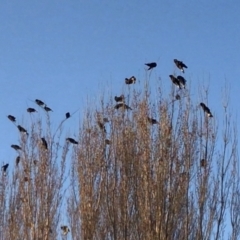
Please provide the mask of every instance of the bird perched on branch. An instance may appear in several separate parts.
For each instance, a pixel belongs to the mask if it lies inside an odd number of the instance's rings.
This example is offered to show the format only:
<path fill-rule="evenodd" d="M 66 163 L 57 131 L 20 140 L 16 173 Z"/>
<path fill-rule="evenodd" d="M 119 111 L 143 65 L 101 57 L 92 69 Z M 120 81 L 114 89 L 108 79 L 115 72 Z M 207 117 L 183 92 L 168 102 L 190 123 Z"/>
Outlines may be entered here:
<path fill-rule="evenodd" d="M 4 176 L 6 176 L 6 172 L 9 165 L 10 164 L 6 164 L 2 166 L 2 169 L 4 173 Z"/>
<path fill-rule="evenodd" d="M 179 89 L 181 89 L 181 85 L 179 80 L 175 77 L 173 75 L 169 75 L 169 76 L 171 79 L 174 85 L 175 83 L 176 87 L 177 85 Z"/>
<path fill-rule="evenodd" d="M 129 85 L 130 84 L 134 84 L 136 82 L 136 78 L 133 76 L 131 77 L 128 79 L 129 78 L 125 78 L 125 83 Z"/>
<path fill-rule="evenodd" d="M 17 156 L 15 161 L 16 163 L 16 165 L 17 167 L 20 161 L 20 156 Z"/>
<path fill-rule="evenodd" d="M 207 161 L 205 159 L 201 159 L 200 163 L 201 167 L 206 167 L 207 163 Z"/>
<path fill-rule="evenodd" d="M 15 116 L 9 115 L 7 116 L 10 121 L 15 122 L 16 122 L 16 118 L 14 117 Z"/>
<path fill-rule="evenodd" d="M 148 117 L 148 122 L 153 125 L 154 124 L 159 124 L 159 123 L 156 119 Z"/>
<path fill-rule="evenodd" d="M 201 102 L 200 105 L 205 113 L 209 116 L 207 117 L 213 117 L 213 116 L 210 110 L 205 104 Z"/>
<path fill-rule="evenodd" d="M 72 138 L 66 138 L 66 142 L 67 141 L 73 144 L 78 144 L 78 142 Z"/>
<path fill-rule="evenodd" d="M 21 150 L 21 147 L 17 145 L 11 145 L 11 147 L 17 151 L 17 150 Z"/>
<path fill-rule="evenodd" d="M 44 106 L 44 109 L 46 112 L 53 111 L 52 109 L 46 106 Z"/>
<path fill-rule="evenodd" d="M 188 68 L 183 62 L 176 59 L 174 59 L 174 62 L 179 69 L 184 73 L 184 68 Z"/>
<path fill-rule="evenodd" d="M 38 99 L 35 100 L 35 101 L 37 105 L 42 106 L 46 104 L 42 101 Z"/>
<path fill-rule="evenodd" d="M 65 114 L 66 118 L 66 119 L 70 118 L 70 113 L 68 112 Z"/>
<path fill-rule="evenodd" d="M 17 127 L 20 132 L 25 133 L 28 135 L 28 133 L 26 129 L 19 125 Z"/>
<path fill-rule="evenodd" d="M 181 85 L 181 87 L 182 85 L 185 90 L 186 81 L 185 78 L 179 75 L 178 77 L 177 75 L 177 78 L 179 81 Z"/>
<path fill-rule="evenodd" d="M 149 63 L 144 64 L 149 67 L 148 70 L 150 70 L 156 67 L 157 65 L 157 63 L 156 62 L 153 62 Z"/>
<path fill-rule="evenodd" d="M 127 110 L 131 110 L 133 109 L 124 103 L 119 103 L 117 104 L 116 104 L 114 108 L 117 109 L 122 108 Z"/>
<path fill-rule="evenodd" d="M 27 111 L 28 112 L 30 113 L 37 112 L 34 108 L 28 108 Z"/>
<path fill-rule="evenodd" d="M 63 235 L 67 235 L 68 233 L 69 231 L 70 233 L 70 228 L 69 230 L 68 226 L 61 226 L 61 229 L 63 233 Z"/>
<path fill-rule="evenodd" d="M 124 102 L 124 98 L 125 100 L 124 95 L 122 95 L 118 97 L 116 95 L 114 98 L 116 102 Z"/>
<path fill-rule="evenodd" d="M 46 150 L 47 148 L 48 150 L 48 145 L 46 140 L 44 139 L 46 138 L 41 138 L 42 144 Z"/>
<path fill-rule="evenodd" d="M 100 129 L 104 131 L 106 134 L 106 129 L 104 125 L 104 123 L 99 120 L 98 119 L 97 123 Z"/>

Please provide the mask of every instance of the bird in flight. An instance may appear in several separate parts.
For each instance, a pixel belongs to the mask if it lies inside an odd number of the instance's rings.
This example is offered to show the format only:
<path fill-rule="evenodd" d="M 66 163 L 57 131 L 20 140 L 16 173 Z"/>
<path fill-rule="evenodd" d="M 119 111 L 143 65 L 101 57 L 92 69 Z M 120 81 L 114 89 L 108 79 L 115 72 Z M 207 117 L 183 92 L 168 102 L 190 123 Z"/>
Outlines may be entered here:
<path fill-rule="evenodd" d="M 15 122 L 16 122 L 16 118 L 14 117 L 15 116 L 9 115 L 7 116 L 10 121 Z"/>
<path fill-rule="evenodd" d="M 173 83 L 174 84 L 180 88 L 178 89 L 181 89 L 181 85 L 179 80 L 175 77 L 173 75 L 169 75 L 169 76 L 171 79 Z"/>
<path fill-rule="evenodd" d="M 78 142 L 72 138 L 66 138 L 67 141 L 73 144 L 78 144 Z"/>
<path fill-rule="evenodd" d="M 115 98 L 114 98 L 116 102 L 124 102 L 124 98 L 125 100 L 124 95 L 122 95 L 118 97 L 116 95 Z"/>
<path fill-rule="evenodd" d="M 117 109 L 122 108 L 127 110 L 131 110 L 133 109 L 124 103 L 119 103 L 117 104 L 116 104 L 114 108 Z"/>
<path fill-rule="evenodd" d="M 181 87 L 182 85 L 185 90 L 186 81 L 187 80 L 183 77 L 179 75 L 178 77 L 177 75 L 177 78 L 179 81 L 181 85 Z"/>
<path fill-rule="evenodd" d="M 150 70 L 156 67 L 157 65 L 157 63 L 156 62 L 153 62 L 149 63 L 144 64 L 149 67 L 148 70 Z"/>
<path fill-rule="evenodd" d="M 27 112 L 31 113 L 36 112 L 38 112 L 33 108 L 27 108 Z"/>
<path fill-rule="evenodd" d="M 125 78 L 125 83 L 129 85 L 132 84 L 134 84 L 136 82 L 136 78 L 134 76 L 130 77 L 129 79 L 127 78 Z"/>
<path fill-rule="evenodd" d="M 37 99 L 34 101 L 38 104 L 36 105 L 42 106 L 46 104 L 42 101 L 38 99 Z"/>
<path fill-rule="evenodd" d="M 174 59 L 174 62 L 179 69 L 184 73 L 184 68 L 188 68 L 183 62 L 176 59 Z"/>
<path fill-rule="evenodd" d="M 201 102 L 200 105 L 205 113 L 209 116 L 207 117 L 213 117 L 213 116 L 210 110 L 205 104 Z"/>

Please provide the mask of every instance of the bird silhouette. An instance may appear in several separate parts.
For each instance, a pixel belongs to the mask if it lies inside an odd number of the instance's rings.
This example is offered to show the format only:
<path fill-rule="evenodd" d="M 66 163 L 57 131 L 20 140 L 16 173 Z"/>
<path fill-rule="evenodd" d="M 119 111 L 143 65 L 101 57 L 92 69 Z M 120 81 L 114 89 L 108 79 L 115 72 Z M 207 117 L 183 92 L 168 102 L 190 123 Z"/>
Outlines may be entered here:
<path fill-rule="evenodd" d="M 127 110 L 131 110 L 133 109 L 124 103 L 119 103 L 117 104 L 116 104 L 114 108 L 117 109 L 122 108 Z"/>
<path fill-rule="evenodd" d="M 124 102 L 124 98 L 125 100 L 124 95 L 122 95 L 118 97 L 116 95 L 114 98 L 116 102 Z"/>
<path fill-rule="evenodd" d="M 105 143 L 106 145 L 110 145 L 111 143 L 112 142 L 108 139 L 105 139 Z"/>
<path fill-rule="evenodd" d="M 145 65 L 149 67 L 148 70 L 152 70 L 151 69 L 156 67 L 157 65 L 157 63 L 156 62 L 152 62 L 150 63 L 146 63 Z"/>
<path fill-rule="evenodd" d="M 42 106 L 46 104 L 42 101 L 38 99 L 35 100 L 35 101 L 37 105 Z"/>
<path fill-rule="evenodd" d="M 181 98 L 179 94 L 178 93 L 175 97 L 176 100 L 180 100 Z"/>
<path fill-rule="evenodd" d="M 17 167 L 20 161 L 20 156 L 17 156 L 15 161 L 16 163 L 16 165 Z"/>
<path fill-rule="evenodd" d="M 181 89 L 181 85 L 179 80 L 175 77 L 173 75 L 169 75 L 169 76 L 171 79 L 173 83 L 174 84 L 180 88 L 178 89 Z"/>
<path fill-rule="evenodd" d="M 174 62 L 179 69 L 184 73 L 184 68 L 188 68 L 183 62 L 176 59 L 174 59 Z"/>
<path fill-rule="evenodd" d="M 66 142 L 67 141 L 73 144 L 78 144 L 78 142 L 72 138 L 66 138 Z"/>
<path fill-rule="evenodd" d="M 20 132 L 25 133 L 28 135 L 28 133 L 26 129 L 19 125 L 17 127 Z"/>
<path fill-rule="evenodd" d="M 205 159 L 201 159 L 200 163 L 201 167 L 206 167 L 207 163 Z"/>
<path fill-rule="evenodd" d="M 46 106 L 44 106 L 44 110 L 47 112 L 52 111 L 52 109 Z"/>
<path fill-rule="evenodd" d="M 36 112 L 38 112 L 33 108 L 27 108 L 27 112 L 31 113 Z"/>
<path fill-rule="evenodd" d="M 47 142 L 44 137 L 42 139 L 41 137 L 42 144 L 46 150 L 47 148 L 48 150 L 48 146 Z"/>
<path fill-rule="evenodd" d="M 69 231 L 70 233 L 70 228 L 69 230 L 68 226 L 61 226 L 61 229 L 63 233 L 63 235 L 67 235 L 68 233 Z"/>
<path fill-rule="evenodd" d="M 2 169 L 4 173 L 5 176 L 6 174 L 7 169 L 9 165 L 8 163 L 4 165 L 3 164 Z"/>
<path fill-rule="evenodd" d="M 134 76 L 130 77 L 129 79 L 127 78 L 125 78 L 125 83 L 129 85 L 132 84 L 134 84 L 136 82 L 136 78 Z"/>
<path fill-rule="evenodd" d="M 17 150 L 21 150 L 21 147 L 17 145 L 11 145 L 11 147 L 17 151 Z"/>
<path fill-rule="evenodd" d="M 70 113 L 68 112 L 65 114 L 66 118 L 66 119 L 70 118 Z"/>
<path fill-rule="evenodd" d="M 16 118 L 14 117 L 15 116 L 9 115 L 7 116 L 10 121 L 15 122 L 16 122 Z"/>
<path fill-rule="evenodd" d="M 213 117 L 213 116 L 210 110 L 205 104 L 201 102 L 200 105 L 205 113 L 209 116 L 207 117 Z"/>
<path fill-rule="evenodd" d="M 105 124 L 100 121 L 97 121 L 97 123 L 100 129 L 104 131 L 106 134 L 106 129 L 104 125 Z"/>
<path fill-rule="evenodd" d="M 185 90 L 186 81 L 187 80 L 183 77 L 179 75 L 178 77 L 177 75 L 177 78 L 179 81 L 181 85 L 181 87 L 182 85 Z"/>
<path fill-rule="evenodd" d="M 148 122 L 153 125 L 154 124 L 159 124 L 159 123 L 156 119 L 148 117 Z"/>

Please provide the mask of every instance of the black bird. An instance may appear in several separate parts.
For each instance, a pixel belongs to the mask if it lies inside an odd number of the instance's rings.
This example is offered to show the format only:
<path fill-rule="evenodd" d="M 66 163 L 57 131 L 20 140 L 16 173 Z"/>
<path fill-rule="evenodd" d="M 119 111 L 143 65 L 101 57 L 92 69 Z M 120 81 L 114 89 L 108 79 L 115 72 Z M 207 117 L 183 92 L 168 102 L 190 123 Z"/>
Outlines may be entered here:
<path fill-rule="evenodd" d="M 100 129 L 104 131 L 106 134 L 106 129 L 104 125 L 105 124 L 100 121 L 97 121 L 97 123 Z"/>
<path fill-rule="evenodd" d="M 66 118 L 66 119 L 70 118 L 70 113 L 68 112 L 65 114 Z"/>
<path fill-rule="evenodd" d="M 19 125 L 17 127 L 19 131 L 27 134 L 28 136 L 28 133 L 26 129 Z"/>
<path fill-rule="evenodd" d="M 9 165 L 10 164 L 6 164 L 2 166 L 2 169 L 4 173 L 4 175 L 6 175 L 6 171 Z"/>
<path fill-rule="evenodd" d="M 187 80 L 183 77 L 179 75 L 178 77 L 177 75 L 177 79 L 178 79 L 180 83 L 183 87 L 185 90 L 186 81 Z"/>
<path fill-rule="evenodd" d="M 42 142 L 42 145 L 46 148 L 44 149 L 48 149 L 48 145 L 46 140 L 44 139 L 46 138 L 41 138 Z"/>
<path fill-rule="evenodd" d="M 34 108 L 28 108 L 27 111 L 28 112 L 30 113 L 37 112 Z"/>
<path fill-rule="evenodd" d="M 78 144 L 78 142 L 72 138 L 66 138 L 67 141 L 73 144 Z"/>
<path fill-rule="evenodd" d="M 201 159 L 200 163 L 201 167 L 206 167 L 207 163 L 205 159 Z"/>
<path fill-rule="evenodd" d="M 70 233 L 70 228 L 69 230 L 68 226 L 61 226 L 61 230 L 63 231 L 63 235 L 67 235 L 68 233 L 69 231 Z"/>
<path fill-rule="evenodd" d="M 124 95 L 122 95 L 118 97 L 116 95 L 115 98 L 114 98 L 116 102 L 124 102 L 124 98 L 125 100 Z"/>
<path fill-rule="evenodd" d="M 152 118 L 149 118 L 148 116 L 148 122 L 153 125 L 154 124 L 159 124 L 159 123 L 156 119 Z"/>
<path fill-rule="evenodd" d="M 181 98 L 179 94 L 178 93 L 175 97 L 176 100 L 180 100 Z"/>
<path fill-rule="evenodd" d="M 179 69 L 184 73 L 184 68 L 188 68 L 183 62 L 176 59 L 174 59 L 174 62 Z"/>
<path fill-rule="evenodd" d="M 110 145 L 111 143 L 112 142 L 108 139 L 105 139 L 105 143 L 106 145 Z"/>
<path fill-rule="evenodd" d="M 21 147 L 17 145 L 11 145 L 11 147 L 17 151 L 17 150 L 21 150 Z"/>
<path fill-rule="evenodd" d="M 146 63 L 145 65 L 149 67 L 148 70 L 152 70 L 151 69 L 156 67 L 157 65 L 157 63 L 155 62 L 151 62 L 153 63 Z"/>
<path fill-rule="evenodd" d="M 14 117 L 15 116 L 9 115 L 7 116 L 10 121 L 15 122 L 16 122 L 16 118 Z"/>
<path fill-rule="evenodd" d="M 171 79 L 173 83 L 174 84 L 180 88 L 178 89 L 181 89 L 181 85 L 179 80 L 175 77 L 173 75 L 169 75 L 169 76 Z"/>
<path fill-rule="evenodd" d="M 38 104 L 37 105 L 41 106 L 45 105 L 45 103 L 38 99 L 37 99 L 34 101 Z"/>
<path fill-rule="evenodd" d="M 128 79 L 129 78 L 125 78 L 125 83 L 129 85 L 130 84 L 134 84 L 136 82 L 136 78 L 133 76 L 131 77 Z"/>
<path fill-rule="evenodd" d="M 209 116 L 207 117 L 213 117 L 213 116 L 210 110 L 205 104 L 201 102 L 200 105 L 205 113 Z"/>
<path fill-rule="evenodd" d="M 20 156 L 17 156 L 15 162 L 16 160 L 16 165 L 17 167 L 20 161 Z"/>
<path fill-rule="evenodd" d="M 124 103 L 119 103 L 117 104 L 116 104 L 114 108 L 116 109 L 123 108 L 127 110 L 131 110 L 133 109 Z"/>
<path fill-rule="evenodd" d="M 52 111 L 52 109 L 46 106 L 44 106 L 44 110 L 47 112 Z"/>

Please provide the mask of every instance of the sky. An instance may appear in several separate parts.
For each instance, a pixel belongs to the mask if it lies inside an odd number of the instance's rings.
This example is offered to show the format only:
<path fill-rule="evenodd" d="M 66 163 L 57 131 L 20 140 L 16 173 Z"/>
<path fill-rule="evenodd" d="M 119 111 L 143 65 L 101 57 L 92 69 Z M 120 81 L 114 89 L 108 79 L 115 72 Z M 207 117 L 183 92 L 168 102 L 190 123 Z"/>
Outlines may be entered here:
<path fill-rule="evenodd" d="M 14 161 L 16 153 L 9 145 L 18 143 L 19 132 L 6 117 L 10 114 L 15 116 L 20 124 L 25 127 L 29 120 L 29 115 L 26 111 L 27 107 L 37 107 L 33 100 L 42 99 L 52 110 L 51 117 L 56 124 L 64 118 L 66 112 L 73 112 L 80 109 L 64 126 L 72 135 L 78 127 L 87 102 L 95 103 L 103 93 L 110 95 L 120 95 L 124 87 L 124 79 L 133 75 L 138 79 L 135 87 L 144 82 L 146 75 L 146 69 L 144 63 L 156 61 L 158 65 L 151 73 L 150 82 L 153 89 L 158 78 L 162 78 L 164 90 L 169 91 L 171 83 L 168 75 L 177 70 L 172 59 L 182 60 L 188 67 L 184 76 L 191 85 L 191 94 L 199 105 L 199 90 L 204 82 L 209 88 L 208 104 L 216 118 L 221 118 L 222 110 L 222 93 L 227 84 L 230 94 L 230 108 L 234 116 L 238 114 L 240 63 L 240 2 L 231 0 L 191 1 L 187 0 L 175 1 L 162 0 L 156 1 L 151 0 L 147 1 L 132 0 L 128 1 L 114 1 L 104 0 L 100 1 L 66 0 L 37 1 L 33 0 L 19 1 L 0 1 L 0 117 L 1 121 L 0 130 L 0 163 Z"/>

